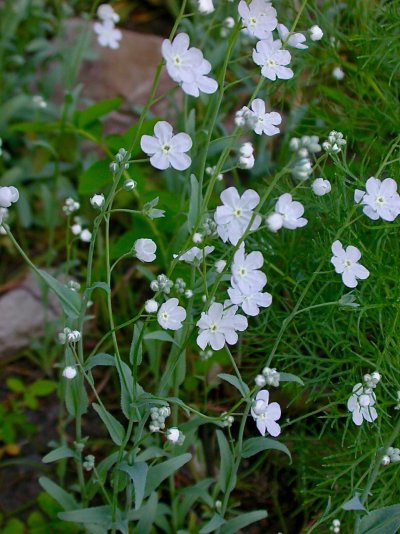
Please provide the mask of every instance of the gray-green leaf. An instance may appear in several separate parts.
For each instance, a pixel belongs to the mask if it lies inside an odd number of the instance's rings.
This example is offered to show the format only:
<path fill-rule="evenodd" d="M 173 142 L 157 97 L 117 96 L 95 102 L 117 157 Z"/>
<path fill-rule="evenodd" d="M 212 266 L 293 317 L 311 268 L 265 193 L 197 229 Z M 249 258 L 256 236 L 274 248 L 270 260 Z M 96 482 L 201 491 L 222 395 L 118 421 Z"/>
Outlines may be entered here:
<path fill-rule="evenodd" d="M 283 452 L 289 456 L 291 462 L 291 454 L 288 448 L 281 442 L 260 436 L 261 437 L 256 437 L 247 439 L 244 443 L 242 451 L 242 457 L 248 458 L 262 451 L 269 450 L 277 450 Z"/>
<path fill-rule="evenodd" d="M 109 433 L 111 438 L 117 446 L 121 446 L 125 435 L 124 429 L 121 423 L 101 405 L 96 403 L 92 404 L 93 409 L 97 412 L 100 417 L 105 425 Z"/>

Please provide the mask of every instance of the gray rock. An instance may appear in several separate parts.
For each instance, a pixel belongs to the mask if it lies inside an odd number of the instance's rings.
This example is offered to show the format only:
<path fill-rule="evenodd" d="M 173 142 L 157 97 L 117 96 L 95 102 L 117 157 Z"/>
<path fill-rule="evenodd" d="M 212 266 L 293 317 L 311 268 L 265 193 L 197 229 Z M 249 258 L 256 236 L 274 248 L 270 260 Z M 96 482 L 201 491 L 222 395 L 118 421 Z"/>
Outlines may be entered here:
<path fill-rule="evenodd" d="M 0 298 L 0 359 L 7 359 L 22 349 L 29 347 L 34 339 L 43 335 L 47 324 L 58 319 L 61 314 L 61 310 L 55 296 L 49 291 L 47 301 L 47 310 L 45 304 L 45 290 L 39 283 L 36 277 L 33 273 L 29 273 L 25 279 L 16 287 L 12 289 Z"/>

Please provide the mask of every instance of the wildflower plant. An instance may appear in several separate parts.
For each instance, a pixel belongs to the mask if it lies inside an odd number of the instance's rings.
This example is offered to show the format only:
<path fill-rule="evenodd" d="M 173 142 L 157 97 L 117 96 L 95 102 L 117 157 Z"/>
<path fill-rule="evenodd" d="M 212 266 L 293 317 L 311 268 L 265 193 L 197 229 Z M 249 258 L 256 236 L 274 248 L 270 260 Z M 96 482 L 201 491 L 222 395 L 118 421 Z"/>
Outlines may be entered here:
<path fill-rule="evenodd" d="M 205 532 L 235 533 L 257 521 L 265 531 L 271 500 L 257 497 L 257 509 L 249 511 L 236 498 L 244 481 L 268 464 L 275 479 L 280 468 L 298 470 L 295 493 L 302 496 L 304 526 L 310 532 L 320 527 L 336 532 L 351 524 L 357 534 L 367 533 L 370 520 L 381 526 L 390 519 L 395 530 L 400 524 L 400 510 L 390 494 L 375 492 L 397 467 L 399 453 L 395 445 L 400 429 L 397 378 L 390 378 L 397 366 L 398 265 L 382 252 L 399 248 L 394 236 L 400 214 L 397 161 L 399 136 L 391 140 L 383 157 L 357 160 L 357 147 L 349 147 L 346 128 L 302 118 L 304 112 L 288 105 L 300 82 L 301 70 L 342 59 L 327 40 L 328 14 L 303 2 L 297 13 L 263 0 L 232 2 L 180 2 L 170 37 L 163 41 L 152 87 L 138 119 L 124 135 L 103 136 L 97 108 L 75 112 L 71 124 L 63 114 L 60 127 L 82 135 L 104 151 L 104 158 L 81 170 L 78 192 L 66 193 L 59 205 L 65 228 L 64 274 L 79 281 L 72 285 L 36 264 L 20 243 L 12 216 L 23 198 L 16 186 L 1 186 L 0 190 L 0 226 L 11 244 L 59 301 L 63 314 L 58 337 L 59 395 L 74 426 L 72 440 L 64 432 L 42 461 L 67 463 L 76 478 L 57 480 L 42 476 L 39 483 L 63 508 L 58 518 L 91 532 Z M 92 11 L 93 27 L 101 46 L 124 47 L 115 9 L 105 4 Z M 182 95 L 182 108 L 173 119 L 153 116 L 154 105 L 172 92 Z M 164 68 L 175 86 L 164 95 L 156 96 Z M 88 432 L 87 419 L 108 434 L 103 446 Z M 102 377 L 111 376 L 112 404 L 104 393 Z M 276 493 L 272 499 L 283 529 L 288 532 Z M 104 107 L 104 114 L 120 106 L 114 102 Z M 379 277 L 379 270 L 387 272 L 388 284 Z"/>

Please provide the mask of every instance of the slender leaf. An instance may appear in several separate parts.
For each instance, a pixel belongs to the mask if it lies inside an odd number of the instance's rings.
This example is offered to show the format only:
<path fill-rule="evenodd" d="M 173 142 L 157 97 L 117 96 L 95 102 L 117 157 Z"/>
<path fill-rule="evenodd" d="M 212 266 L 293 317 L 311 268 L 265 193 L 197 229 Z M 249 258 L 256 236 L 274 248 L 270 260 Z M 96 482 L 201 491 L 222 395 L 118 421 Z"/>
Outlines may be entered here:
<path fill-rule="evenodd" d="M 230 520 L 224 525 L 222 527 L 220 531 L 221 534 L 237 534 L 238 531 L 247 526 L 254 523 L 259 521 L 267 517 L 268 513 L 262 510 L 242 514 Z"/>
<path fill-rule="evenodd" d="M 172 475 L 185 464 L 191 460 L 192 454 L 186 453 L 179 456 L 170 459 L 157 465 L 153 466 L 149 468 L 146 482 L 145 493 L 145 497 L 149 495 L 160 486 L 161 483 L 167 478 Z"/>
<path fill-rule="evenodd" d="M 72 496 L 67 492 L 55 483 L 46 477 L 40 477 L 38 481 L 42 488 L 65 510 L 71 510 L 76 509 L 78 505 L 73 496 Z"/>
<path fill-rule="evenodd" d="M 359 534 L 395 534 L 399 532 L 400 526 L 400 504 L 384 507 L 373 511 L 369 513 L 361 519 L 359 527 Z"/>
<path fill-rule="evenodd" d="M 221 430 L 217 430 L 217 437 L 220 453 L 220 461 L 219 484 L 223 492 L 230 492 L 234 487 L 236 483 L 236 474 L 234 471 L 234 459 L 230 447 L 226 438 L 224 434 Z"/>
<path fill-rule="evenodd" d="M 35 271 L 46 284 L 56 295 L 64 312 L 69 318 L 74 319 L 78 318 L 81 307 L 81 300 L 79 294 L 67 287 L 45 271 L 39 269 Z"/>
<path fill-rule="evenodd" d="M 105 425 L 109 433 L 111 438 L 117 446 L 121 446 L 125 435 L 124 429 L 120 422 L 103 407 L 100 404 L 94 403 L 92 405 L 93 409 L 97 412 L 100 417 Z"/>
<path fill-rule="evenodd" d="M 287 454 L 291 462 L 291 454 L 288 448 L 281 442 L 264 437 L 256 437 L 247 439 L 244 443 L 242 451 L 242 457 L 247 458 L 251 457 L 257 454 L 262 451 L 269 450 L 277 450 Z"/>
<path fill-rule="evenodd" d="M 66 458 L 74 457 L 74 452 L 66 446 L 62 446 L 55 449 L 44 456 L 42 460 L 45 463 L 49 463 L 57 461 Z"/>
<path fill-rule="evenodd" d="M 111 355 L 104 353 L 99 353 L 99 354 L 89 357 L 85 363 L 84 367 L 86 371 L 90 370 L 95 367 L 98 366 L 115 366 L 115 357 Z"/>
<path fill-rule="evenodd" d="M 148 465 L 144 462 L 138 462 L 133 465 L 129 465 L 125 463 L 121 464 L 119 468 L 120 470 L 125 472 L 131 477 L 134 488 L 135 496 L 135 510 L 138 510 L 142 504 L 144 496 L 148 470 Z"/>
<path fill-rule="evenodd" d="M 226 523 L 224 519 L 220 514 L 216 513 L 215 513 L 211 519 L 200 529 L 199 534 L 208 534 L 215 531 L 216 530 L 222 525 Z"/>
<path fill-rule="evenodd" d="M 248 395 L 250 390 L 249 390 L 248 386 L 244 382 L 239 380 L 236 376 L 224 373 L 219 373 L 218 377 L 227 382 L 236 388 L 241 394 L 244 397 Z"/>
<path fill-rule="evenodd" d="M 280 381 L 283 382 L 295 382 L 303 386 L 304 386 L 304 382 L 297 376 L 293 374 L 289 373 L 281 372 L 279 373 L 280 377 Z"/>

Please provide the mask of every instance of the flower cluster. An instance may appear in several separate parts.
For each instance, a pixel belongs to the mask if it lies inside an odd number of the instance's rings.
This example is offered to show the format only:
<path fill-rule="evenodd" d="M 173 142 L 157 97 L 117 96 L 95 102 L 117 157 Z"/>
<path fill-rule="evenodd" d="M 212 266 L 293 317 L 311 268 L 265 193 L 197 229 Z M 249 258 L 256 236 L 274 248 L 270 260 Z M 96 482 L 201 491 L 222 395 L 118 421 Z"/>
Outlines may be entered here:
<path fill-rule="evenodd" d="M 386 466 L 390 464 L 391 463 L 399 463 L 400 461 L 400 449 L 398 448 L 389 447 L 386 451 L 385 455 L 383 456 L 381 461 L 382 465 Z"/>
<path fill-rule="evenodd" d="M 58 334 L 58 339 L 60 344 L 64 344 L 69 343 L 74 344 L 80 341 L 81 337 L 81 333 L 77 330 L 72 330 L 69 328 L 64 328 L 64 330 Z"/>
<path fill-rule="evenodd" d="M 364 375 L 364 384 L 358 382 L 353 388 L 353 392 L 347 403 L 347 408 L 352 414 L 352 420 L 358 427 L 362 424 L 364 420 L 371 423 L 378 417 L 375 405 L 376 398 L 374 390 L 381 379 L 381 375 L 377 372 L 372 372 L 374 373 Z"/>
<path fill-rule="evenodd" d="M 296 158 L 292 166 L 291 171 L 292 176 L 297 180 L 304 181 L 308 179 L 312 172 L 313 164 L 312 166 L 311 156 L 321 152 L 321 147 L 319 143 L 319 136 L 309 136 L 307 135 L 300 138 L 295 137 L 290 140 L 289 149 L 296 154 Z"/>
<path fill-rule="evenodd" d="M 268 136 L 272 136 L 279 133 L 280 131 L 278 127 L 282 122 L 282 118 L 280 114 L 276 112 L 267 112 L 265 102 L 261 99 L 257 98 L 253 100 L 250 108 L 245 106 L 238 111 L 235 116 L 235 123 L 239 126 L 248 126 L 258 135 L 264 134 Z"/>
<path fill-rule="evenodd" d="M 112 49 L 118 49 L 122 38 L 122 33 L 119 29 L 115 28 L 115 23 L 119 22 L 119 16 L 109 4 L 101 4 L 97 10 L 97 15 L 101 22 L 95 22 L 93 26 L 94 31 L 97 35 L 98 42 L 100 46 Z"/>
<path fill-rule="evenodd" d="M 339 519 L 333 519 L 332 523 L 330 527 L 330 531 L 334 533 L 335 534 L 339 534 L 341 529 L 340 530 L 341 523 Z"/>
<path fill-rule="evenodd" d="M 89 243 L 90 242 L 92 237 L 92 233 L 88 229 L 83 227 L 83 222 L 81 217 L 75 216 L 73 222 L 71 226 L 71 230 L 72 234 L 80 238 L 81 241 L 85 243 Z"/>

